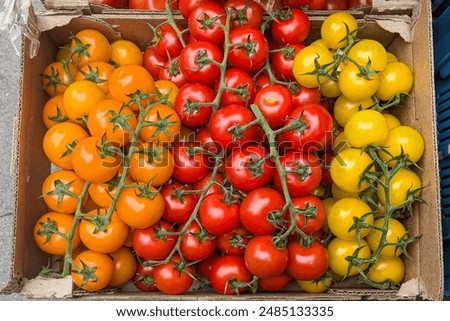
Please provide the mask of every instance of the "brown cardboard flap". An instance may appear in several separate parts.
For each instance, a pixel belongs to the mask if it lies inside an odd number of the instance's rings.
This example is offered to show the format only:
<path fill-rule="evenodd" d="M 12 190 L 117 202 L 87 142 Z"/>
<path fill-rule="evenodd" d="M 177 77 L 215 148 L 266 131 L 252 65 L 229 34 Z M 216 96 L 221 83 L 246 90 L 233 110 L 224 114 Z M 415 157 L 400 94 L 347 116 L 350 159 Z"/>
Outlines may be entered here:
<path fill-rule="evenodd" d="M 60 9 L 64 10 L 77 9 L 88 9 L 89 7 L 89 0 L 42 0 L 44 4 L 47 9 Z"/>

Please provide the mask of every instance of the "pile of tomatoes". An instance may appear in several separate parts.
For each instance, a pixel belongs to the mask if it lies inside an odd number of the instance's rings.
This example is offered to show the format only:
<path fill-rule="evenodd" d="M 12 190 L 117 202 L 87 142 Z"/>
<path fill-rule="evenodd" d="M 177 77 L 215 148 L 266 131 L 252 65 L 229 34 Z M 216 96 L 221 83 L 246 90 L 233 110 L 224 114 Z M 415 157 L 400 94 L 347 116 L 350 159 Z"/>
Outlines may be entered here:
<path fill-rule="evenodd" d="M 293 8 L 298 8 L 302 6 L 310 10 L 345 10 L 360 6 L 372 5 L 372 0 L 283 0 L 284 4 Z M 154 10 L 165 10 L 165 0 L 89 0 L 92 3 L 107 5 L 114 8 L 121 9 Z M 176 0 L 171 2 L 171 9 L 176 10 L 181 9 L 191 3 L 202 1 L 200 0 Z M 263 3 L 265 1 L 259 1 Z"/>
<path fill-rule="evenodd" d="M 305 292 L 323 292 L 335 282 L 357 275 L 359 281 L 382 289 L 399 287 L 405 272 L 402 254 L 407 255 L 407 246 L 418 238 L 408 236 L 401 219 L 410 214 L 413 202 L 420 201 L 421 181 L 412 169 L 424 152 L 423 138 L 416 129 L 401 124 L 397 118 L 382 111 L 400 102 L 402 97 L 413 88 L 412 70 L 375 40 L 355 38 L 359 30 L 355 19 L 346 12 L 332 14 L 323 21 L 320 39 L 306 46 L 310 28 L 309 18 L 302 10 L 288 7 L 276 11 L 276 20 L 267 21 L 259 4 L 250 0 L 230 0 L 225 4 L 207 0 L 179 8 L 186 22 L 178 24 L 169 9 L 167 22 L 149 29 L 149 45 L 144 50 L 129 40 L 108 41 L 98 30 L 86 29 L 76 33 L 41 74 L 43 88 L 50 98 L 43 108 L 43 122 L 48 129 L 43 140 L 43 149 L 50 162 L 57 167 L 42 183 L 42 198 L 49 210 L 37 220 L 33 236 L 40 249 L 64 261 L 57 273 L 71 275 L 76 286 L 87 291 L 98 291 L 108 287 L 120 287 L 131 282 L 142 291 L 160 291 L 167 294 L 187 293 L 195 279 L 222 294 L 235 294 L 247 291 L 282 291 L 294 280 Z"/>

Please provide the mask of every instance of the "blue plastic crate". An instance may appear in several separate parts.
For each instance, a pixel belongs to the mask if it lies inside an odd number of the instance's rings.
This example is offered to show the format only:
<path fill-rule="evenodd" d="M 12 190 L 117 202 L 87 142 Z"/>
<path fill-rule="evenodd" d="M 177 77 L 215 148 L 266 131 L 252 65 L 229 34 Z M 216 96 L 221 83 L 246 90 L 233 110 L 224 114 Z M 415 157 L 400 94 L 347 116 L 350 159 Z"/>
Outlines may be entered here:
<path fill-rule="evenodd" d="M 445 9 L 448 5 L 449 5 L 448 0 L 432 0 L 433 10 L 433 15 L 436 16 L 440 15 Z"/>
<path fill-rule="evenodd" d="M 446 78 L 450 76 L 450 35 L 448 32 L 448 25 L 450 22 L 450 8 L 446 8 L 444 12 L 438 17 L 433 21 L 434 52 L 435 68 L 436 72 L 441 75 L 442 78 Z M 437 87 L 438 91 L 441 90 Z"/>
<path fill-rule="evenodd" d="M 442 221 L 442 233 L 444 241 L 450 241 L 450 218 L 444 218 Z M 448 243 L 447 250 L 448 253 L 446 254 L 450 255 L 450 243 Z M 448 262 L 450 266 L 450 261 L 448 261 Z M 450 273 L 447 275 L 450 276 Z M 449 258 L 450 260 L 450 257 L 448 257 Z"/>
<path fill-rule="evenodd" d="M 445 242 L 444 240 L 444 274 L 446 277 L 450 277 L 450 263 L 449 265 L 450 259 L 450 241 L 446 240 Z"/>

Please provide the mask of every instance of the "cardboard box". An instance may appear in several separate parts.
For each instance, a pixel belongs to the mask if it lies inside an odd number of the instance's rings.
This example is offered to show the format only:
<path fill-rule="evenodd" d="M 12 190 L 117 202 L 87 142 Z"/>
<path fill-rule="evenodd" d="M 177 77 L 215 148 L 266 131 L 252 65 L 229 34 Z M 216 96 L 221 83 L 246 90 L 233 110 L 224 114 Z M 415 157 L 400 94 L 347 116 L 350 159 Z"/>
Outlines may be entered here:
<path fill-rule="evenodd" d="M 414 89 L 404 105 L 393 111 L 404 123 L 415 127 L 423 134 L 426 145 L 425 153 L 419 164 L 423 169 L 420 174 L 425 188 L 422 194 L 427 203 L 415 205 L 414 214 L 406 223 L 411 235 L 422 235 L 421 239 L 408 248 L 413 259 L 406 260 L 406 275 L 404 283 L 399 291 L 383 291 L 356 286 L 352 284 L 331 289 L 327 294 L 309 295 L 298 291 L 272 294 L 261 293 L 256 295 L 222 296 L 217 294 L 193 292 L 179 297 L 167 296 L 160 293 L 149 294 L 129 291 L 96 293 L 93 297 L 104 299 L 114 298 L 137 299 L 224 300 L 228 299 L 291 300 L 341 300 L 378 299 L 382 300 L 401 299 L 413 300 L 417 298 L 436 300 L 442 299 L 443 287 L 443 258 L 436 141 L 436 121 L 435 117 L 431 25 L 431 4 L 427 1 L 420 1 L 411 17 L 361 15 L 359 22 L 367 25 L 358 36 L 362 38 L 369 37 L 381 41 L 387 48 L 412 67 L 416 76 Z M 9 282 L 3 292 L 18 292 L 22 290 L 35 297 L 78 295 L 77 291 L 72 292 L 70 279 L 51 279 L 47 281 L 37 277 L 42 266 L 47 265 L 48 257 L 40 251 L 34 243 L 31 231 L 36 219 L 45 212 L 45 205 L 40 198 L 42 182 L 50 171 L 50 164 L 43 152 L 41 144 L 45 129 L 41 119 L 42 106 L 48 98 L 41 88 L 39 74 L 54 57 L 59 47 L 65 43 L 70 34 L 89 27 L 101 31 L 111 40 L 122 37 L 143 45 L 151 35 L 147 22 L 157 24 L 165 20 L 164 15 L 145 12 L 124 14 L 120 13 L 81 15 L 81 10 L 46 12 L 35 17 L 42 32 L 39 37 L 40 48 L 35 57 L 30 58 L 29 53 L 33 43 L 28 39 L 24 39 L 22 70 L 22 86 L 19 115 L 17 121 L 16 157 L 13 164 L 16 184 L 15 235 Z M 309 40 L 313 40 L 319 33 L 321 23 L 325 17 L 314 16 L 312 20 L 312 32 Z M 65 0 L 68 5 L 72 2 Z"/>

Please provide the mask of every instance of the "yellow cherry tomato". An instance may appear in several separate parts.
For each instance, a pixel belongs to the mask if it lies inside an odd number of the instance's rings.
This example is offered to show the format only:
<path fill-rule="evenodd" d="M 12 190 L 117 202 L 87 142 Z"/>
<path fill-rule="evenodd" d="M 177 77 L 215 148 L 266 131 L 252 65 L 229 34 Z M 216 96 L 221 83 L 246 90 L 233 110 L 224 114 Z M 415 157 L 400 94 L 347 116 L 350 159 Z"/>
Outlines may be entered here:
<path fill-rule="evenodd" d="M 389 243 L 394 244 L 403 238 L 407 238 L 407 232 L 404 226 L 401 222 L 396 219 L 392 218 L 388 218 L 387 230 L 386 237 L 386 241 Z M 379 246 L 381 241 L 382 236 L 382 232 L 377 228 L 373 228 L 367 236 L 366 239 L 367 242 L 372 251 L 375 252 Z M 381 256 L 393 258 L 394 257 L 400 256 L 403 252 L 401 248 L 398 248 L 394 245 L 387 245 L 383 247 L 380 253 Z M 381 218 L 376 220 L 373 224 L 374 226 L 379 228 L 383 228 L 385 220 L 385 218 Z"/>
<path fill-rule="evenodd" d="M 401 124 L 400 120 L 396 117 L 390 114 L 384 113 L 382 113 L 387 122 L 389 130 L 390 130 L 396 127 L 401 126 Z"/>
<path fill-rule="evenodd" d="M 374 73 L 373 70 L 369 70 L 370 74 L 364 75 L 362 74 L 360 69 L 355 64 L 350 62 L 346 64 L 346 65 L 340 73 L 338 80 L 339 87 L 343 95 L 347 97 L 348 99 L 353 101 L 357 101 L 373 96 L 376 92 L 379 86 L 380 80 L 378 73 Z"/>
<path fill-rule="evenodd" d="M 413 194 L 420 197 L 422 184 L 421 180 L 417 174 L 409 169 L 401 168 L 391 179 L 388 188 L 389 201 L 391 206 L 395 206 L 399 205 L 403 203 L 407 200 L 409 194 Z M 378 184 L 377 189 L 377 194 L 382 205 L 386 205 L 386 192 L 382 184 Z M 380 180 L 384 184 L 386 184 L 386 179 L 383 175 Z"/>
<path fill-rule="evenodd" d="M 390 130 L 386 139 L 383 145 L 386 149 L 386 152 L 382 151 L 378 152 L 380 157 L 384 162 L 387 162 L 390 167 L 394 166 L 395 162 L 393 160 L 389 161 L 392 157 L 396 157 L 401 155 L 401 153 L 409 155 L 409 160 L 415 163 L 420 160 L 424 152 L 425 146 L 424 139 L 420 132 L 413 128 L 405 125 L 396 127 Z"/>
<path fill-rule="evenodd" d="M 329 64 L 333 63 L 334 59 L 329 51 L 320 46 L 311 45 L 304 48 L 299 52 L 298 52 L 294 58 L 293 67 L 293 73 L 295 78 L 300 84 L 302 86 L 310 88 L 316 88 L 325 82 L 327 78 L 322 76 L 308 74 L 316 70 L 316 64 L 318 64 L 322 67 Z M 332 68 L 330 68 L 329 73 L 332 73 Z"/>
<path fill-rule="evenodd" d="M 383 101 L 388 101 L 394 96 L 399 93 L 409 93 L 413 86 L 414 80 L 414 76 L 412 71 L 410 67 L 402 62 L 399 61 L 395 62 L 391 62 L 387 64 L 385 69 L 379 74 L 379 85 L 376 91 L 375 96 L 379 99 Z"/>
<path fill-rule="evenodd" d="M 359 243 L 355 240 L 345 240 L 338 238 L 334 238 L 329 244 L 327 249 L 329 257 L 329 263 L 331 271 L 335 273 L 340 276 L 351 276 L 358 275 L 358 271 L 353 265 L 350 269 L 350 262 L 345 258 L 355 255 L 357 253 L 355 257 L 362 259 L 366 258 L 370 258 L 372 253 L 366 241 L 363 238 Z M 368 264 L 364 264 L 360 266 L 364 271 L 368 266 Z M 356 253 L 357 250 L 360 252 Z"/>
<path fill-rule="evenodd" d="M 356 36 L 357 29 L 358 27 L 356 19 L 353 16 L 346 12 L 338 12 L 332 14 L 325 19 L 321 27 L 321 37 L 323 41 L 329 48 L 334 49 L 342 48 L 348 43 L 345 39 L 349 31 L 354 36 Z"/>
<path fill-rule="evenodd" d="M 337 201 L 331 208 L 327 218 L 328 227 L 333 234 L 341 239 L 350 240 L 358 240 L 357 229 L 349 230 L 355 226 L 355 218 L 367 224 L 373 224 L 373 217 L 371 208 L 364 202 L 355 198 L 344 198 Z M 359 239 L 361 239 L 367 235 L 372 230 L 369 228 L 358 228 L 359 232 Z"/>
<path fill-rule="evenodd" d="M 371 97 L 368 97 L 362 100 L 358 101 L 352 101 L 348 100 L 345 96 L 341 95 L 336 100 L 333 109 L 333 114 L 337 123 L 344 128 L 349 119 L 360 110 L 364 110 L 374 105 L 374 103 Z"/>
<path fill-rule="evenodd" d="M 380 257 L 374 264 L 371 269 L 367 276 L 369 280 L 376 282 L 382 283 L 388 281 L 392 282 L 392 285 L 398 286 L 404 278 L 405 272 L 405 265 L 402 259 L 399 257 L 392 258 Z"/>
<path fill-rule="evenodd" d="M 353 45 L 348 53 L 348 57 L 362 66 L 367 66 L 370 64 L 371 69 L 377 71 L 381 71 L 385 69 L 387 61 L 387 54 L 385 49 L 383 45 L 377 41 L 370 39 L 364 39 Z"/>
<path fill-rule="evenodd" d="M 333 159 L 331 164 L 330 173 L 334 183 L 341 189 L 347 192 L 353 193 L 357 193 L 366 189 L 369 187 L 368 183 L 364 181 L 360 182 L 362 173 L 369 167 L 372 162 L 371 157 L 365 152 L 359 149 L 350 148 L 342 151 Z"/>
<path fill-rule="evenodd" d="M 373 110 L 363 110 L 354 114 L 347 122 L 344 129 L 347 138 L 351 146 L 356 147 L 362 147 L 371 144 L 377 144 L 382 145 L 385 141 L 389 132 L 387 122 L 384 117 L 380 112 Z"/>
<path fill-rule="evenodd" d="M 297 283 L 302 290 L 308 293 L 322 293 L 329 289 L 332 283 L 332 278 L 328 276 L 325 276 L 317 280 L 296 280 Z"/>
<path fill-rule="evenodd" d="M 335 138 L 333 146 L 333 152 L 335 155 L 344 150 L 350 148 L 352 148 L 350 144 L 349 144 L 344 131 L 341 131 Z"/>

